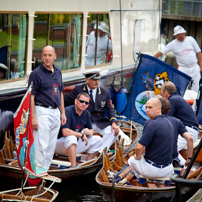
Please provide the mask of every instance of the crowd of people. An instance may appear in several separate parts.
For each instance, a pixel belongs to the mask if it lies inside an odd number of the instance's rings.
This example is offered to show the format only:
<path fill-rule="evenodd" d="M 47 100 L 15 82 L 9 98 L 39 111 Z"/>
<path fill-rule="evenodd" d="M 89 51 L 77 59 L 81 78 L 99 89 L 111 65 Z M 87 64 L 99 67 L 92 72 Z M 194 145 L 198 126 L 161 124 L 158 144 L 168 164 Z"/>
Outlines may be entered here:
<path fill-rule="evenodd" d="M 86 83 L 77 86 L 69 93 L 63 96 L 64 87 L 62 81 L 62 75 L 60 69 L 53 64 L 57 56 L 53 47 L 48 45 L 42 49 L 42 64 L 30 74 L 29 85 L 32 85 L 31 99 L 32 113 L 32 123 L 34 131 L 35 145 L 35 155 L 38 166 L 42 166 L 48 170 L 55 152 L 68 155 L 72 167 L 77 166 L 76 157 L 77 153 L 88 152 L 87 160 L 95 158 L 102 152 L 105 147 L 108 150 L 118 137 L 119 133 L 115 111 L 111 103 L 110 92 L 106 89 L 98 86 L 101 78 L 99 69 L 89 70 L 83 73 L 85 77 Z M 180 166 L 188 166 L 189 162 L 193 155 L 193 143 L 198 137 L 198 123 L 196 115 L 191 107 L 181 96 L 177 94 L 175 84 L 169 81 L 164 83 L 161 88 L 161 98 L 151 98 L 146 103 L 146 114 L 149 119 L 145 122 L 142 135 L 136 146 L 135 155 L 129 158 L 128 162 L 136 176 L 142 175 L 146 177 L 165 177 L 173 174 L 173 161 L 177 159 Z M 185 29 L 177 25 L 174 29 L 175 42 L 171 42 L 165 49 L 155 55 L 156 58 L 177 46 L 179 50 L 175 52 L 179 66 L 179 70 L 187 73 L 187 70 L 200 72 L 199 65 L 202 71 L 202 65 L 200 49 L 192 37 L 185 37 Z M 197 75 L 192 74 L 193 82 L 193 89 L 197 92 L 199 80 Z M 178 153 L 187 145 L 188 151 L 187 159 L 185 159 Z M 195 57 L 187 57 L 186 54 L 195 55 L 194 54 L 198 56 L 199 66 Z M 60 127 L 62 132 L 62 136 L 58 138 Z M 183 48 L 190 49 L 185 55 Z M 102 136 L 93 135 L 95 130 Z M 100 29 L 105 25 L 100 25 Z"/>

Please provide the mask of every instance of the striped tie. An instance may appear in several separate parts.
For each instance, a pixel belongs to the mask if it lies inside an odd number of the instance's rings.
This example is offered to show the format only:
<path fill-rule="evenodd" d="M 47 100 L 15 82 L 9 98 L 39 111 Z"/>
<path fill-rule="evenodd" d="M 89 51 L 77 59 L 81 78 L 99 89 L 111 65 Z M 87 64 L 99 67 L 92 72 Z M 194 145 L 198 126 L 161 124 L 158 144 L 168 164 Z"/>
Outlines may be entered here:
<path fill-rule="evenodd" d="M 92 90 L 90 90 L 90 95 L 89 93 L 91 100 L 92 98 L 93 103 L 94 102 L 93 97 Z"/>

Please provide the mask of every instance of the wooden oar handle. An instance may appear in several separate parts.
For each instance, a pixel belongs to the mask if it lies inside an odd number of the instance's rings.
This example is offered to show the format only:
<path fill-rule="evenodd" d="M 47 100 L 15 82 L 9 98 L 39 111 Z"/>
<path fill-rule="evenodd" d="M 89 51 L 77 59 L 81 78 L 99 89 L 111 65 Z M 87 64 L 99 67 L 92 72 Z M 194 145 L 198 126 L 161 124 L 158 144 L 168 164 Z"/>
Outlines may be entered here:
<path fill-rule="evenodd" d="M 202 166 L 195 171 L 191 173 L 187 176 L 187 179 L 189 179 L 193 178 L 197 176 L 201 173 L 202 169 Z"/>
<path fill-rule="evenodd" d="M 119 182 L 119 184 L 123 184 L 122 185 L 129 181 L 134 177 L 134 173 L 131 171 L 124 179 Z"/>
<path fill-rule="evenodd" d="M 128 166 L 123 172 L 118 175 L 119 176 L 122 178 L 123 178 L 132 170 L 130 166 Z"/>

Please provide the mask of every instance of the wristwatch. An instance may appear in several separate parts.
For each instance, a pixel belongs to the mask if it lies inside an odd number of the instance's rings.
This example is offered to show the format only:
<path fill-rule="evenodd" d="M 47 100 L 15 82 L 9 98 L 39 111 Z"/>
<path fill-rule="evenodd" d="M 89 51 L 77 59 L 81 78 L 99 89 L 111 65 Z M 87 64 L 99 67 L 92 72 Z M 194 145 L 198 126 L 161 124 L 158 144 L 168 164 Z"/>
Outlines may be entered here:
<path fill-rule="evenodd" d="M 82 137 L 81 135 L 81 140 L 83 138 L 85 134 L 84 135 L 83 131 L 81 131 Z"/>
<path fill-rule="evenodd" d="M 192 159 L 192 157 L 188 157 L 188 159 Z"/>

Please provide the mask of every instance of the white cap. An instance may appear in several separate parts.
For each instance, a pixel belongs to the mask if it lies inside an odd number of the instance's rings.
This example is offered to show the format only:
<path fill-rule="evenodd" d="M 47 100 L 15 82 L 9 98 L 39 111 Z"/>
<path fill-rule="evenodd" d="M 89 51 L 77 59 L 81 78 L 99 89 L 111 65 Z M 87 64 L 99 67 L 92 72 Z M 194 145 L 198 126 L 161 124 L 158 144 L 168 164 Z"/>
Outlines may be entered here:
<path fill-rule="evenodd" d="M 0 63 L 0 69 L 7 70 L 8 70 L 7 66 L 6 66 L 2 63 Z"/>
<path fill-rule="evenodd" d="M 83 72 L 83 76 L 84 74 L 86 78 L 93 79 L 101 79 L 101 74 L 100 76 L 101 69 L 96 68 L 94 69 L 90 69 Z"/>
<path fill-rule="evenodd" d="M 174 32 L 173 36 L 175 36 L 182 33 L 186 33 L 186 31 L 182 26 L 176 25 L 178 26 L 174 27 Z"/>
<path fill-rule="evenodd" d="M 104 32 L 108 32 L 106 28 L 106 26 L 105 22 L 101 22 L 98 27 L 98 29 L 99 29 Z"/>

